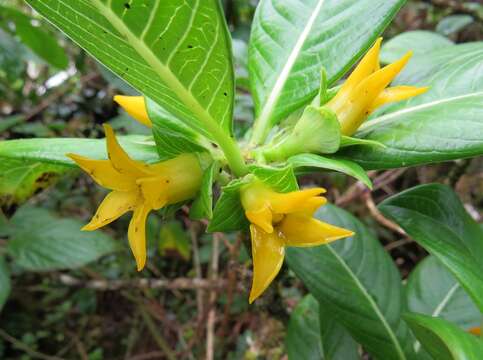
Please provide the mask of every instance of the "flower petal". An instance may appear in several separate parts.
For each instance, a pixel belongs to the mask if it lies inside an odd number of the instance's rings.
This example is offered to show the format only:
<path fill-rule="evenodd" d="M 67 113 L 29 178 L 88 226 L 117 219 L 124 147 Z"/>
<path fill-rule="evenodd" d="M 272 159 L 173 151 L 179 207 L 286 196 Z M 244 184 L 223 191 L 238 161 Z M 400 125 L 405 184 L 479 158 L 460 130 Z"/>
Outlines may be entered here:
<path fill-rule="evenodd" d="M 129 243 L 137 264 L 137 270 L 140 271 L 144 268 L 146 261 L 146 220 L 151 208 L 144 204 L 137 206 L 134 212 L 132 218 L 129 225 L 128 233 L 128 237 Z"/>
<path fill-rule="evenodd" d="M 126 112 L 139 122 L 148 127 L 152 128 L 152 123 L 147 113 L 145 100 L 143 96 L 126 96 L 116 95 L 113 100 L 120 105 Z"/>
<path fill-rule="evenodd" d="M 129 211 L 134 210 L 139 199 L 138 193 L 134 191 L 112 191 L 107 195 L 99 206 L 95 214 L 89 223 L 81 229 L 85 231 L 93 231 L 110 223 Z"/>
<path fill-rule="evenodd" d="M 283 241 L 276 232 L 269 234 L 265 232 L 261 229 L 254 225 L 250 226 L 252 245 L 253 275 L 252 286 L 249 299 L 250 304 L 262 294 L 279 272 L 283 263 L 284 255 L 285 253 Z"/>
<path fill-rule="evenodd" d="M 157 210 L 163 207 L 167 204 L 168 200 L 168 195 L 167 190 L 170 180 L 165 177 L 152 177 L 150 178 L 144 178 L 137 180 L 138 185 L 139 185 L 144 198 L 151 208 Z"/>
<path fill-rule="evenodd" d="M 114 190 L 123 191 L 127 191 L 135 188 L 136 184 L 133 178 L 127 177 L 122 175 L 113 168 L 109 160 L 95 160 L 74 154 L 67 154 L 67 156 L 73 160 L 78 166 L 92 177 L 95 182 L 104 187 Z"/>
<path fill-rule="evenodd" d="M 301 215 L 291 215 L 286 216 L 280 225 L 278 229 L 283 234 L 286 246 L 307 247 L 315 246 L 328 243 L 336 240 L 354 235 L 352 231 L 337 227 L 310 217 Z"/>
<path fill-rule="evenodd" d="M 282 214 L 286 214 L 305 210 L 309 199 L 316 197 L 321 194 L 325 193 L 327 191 L 322 188 L 312 188 L 303 190 L 295 191 L 288 193 L 277 193 L 273 192 L 270 197 L 270 205 L 272 209 L 275 213 Z M 311 209 L 314 203 L 309 203 Z"/>
<path fill-rule="evenodd" d="M 109 159 L 112 165 L 117 171 L 123 175 L 131 176 L 136 177 L 142 177 L 150 174 L 148 170 L 147 171 L 147 166 L 141 162 L 136 161 L 130 158 L 129 156 L 122 148 L 119 144 L 116 138 L 113 130 L 111 126 L 107 124 L 104 124 L 104 128 L 106 136 L 107 148 Z"/>
<path fill-rule="evenodd" d="M 371 113 L 380 107 L 388 103 L 395 102 L 411 98 L 424 93 L 428 91 L 428 87 L 399 86 L 398 86 L 395 87 L 387 88 L 378 96 L 369 109 L 369 113 Z"/>
<path fill-rule="evenodd" d="M 268 206 L 265 206 L 260 209 L 252 211 L 249 210 L 245 212 L 246 217 L 251 223 L 256 225 L 261 228 L 268 233 L 273 233 L 272 218 L 272 212 Z"/>

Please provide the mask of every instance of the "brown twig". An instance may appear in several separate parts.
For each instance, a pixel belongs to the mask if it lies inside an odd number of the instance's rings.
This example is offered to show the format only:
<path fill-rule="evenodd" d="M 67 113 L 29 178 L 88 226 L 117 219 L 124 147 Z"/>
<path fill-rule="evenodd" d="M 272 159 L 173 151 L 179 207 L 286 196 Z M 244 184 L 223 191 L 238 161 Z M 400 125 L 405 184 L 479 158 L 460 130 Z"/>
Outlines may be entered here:
<path fill-rule="evenodd" d="M 217 293 L 215 289 L 211 289 L 209 296 L 209 303 L 210 309 L 208 314 L 207 323 L 206 353 L 206 360 L 214 360 L 214 345 L 215 341 L 214 336 L 214 331 L 216 319 L 216 301 Z M 219 247 L 220 239 L 223 235 L 216 232 L 213 236 L 213 243 L 211 265 L 211 269 L 210 280 L 213 282 L 217 281 L 218 277 L 219 257 Z"/>
<path fill-rule="evenodd" d="M 368 209 L 373 217 L 381 224 L 386 227 L 404 236 L 408 236 L 407 235 L 403 229 L 401 228 L 396 224 L 384 217 L 375 204 L 370 193 L 368 192 L 364 195 L 365 199 L 365 204 Z"/>
<path fill-rule="evenodd" d="M 67 286 L 88 288 L 100 291 L 108 291 L 133 288 L 164 289 L 171 290 L 205 290 L 222 288 L 226 285 L 225 281 L 221 279 L 214 282 L 204 279 L 180 278 L 169 280 L 147 278 L 139 279 L 117 280 L 84 280 L 76 278 L 66 274 L 61 274 L 58 279 L 62 284 Z"/>

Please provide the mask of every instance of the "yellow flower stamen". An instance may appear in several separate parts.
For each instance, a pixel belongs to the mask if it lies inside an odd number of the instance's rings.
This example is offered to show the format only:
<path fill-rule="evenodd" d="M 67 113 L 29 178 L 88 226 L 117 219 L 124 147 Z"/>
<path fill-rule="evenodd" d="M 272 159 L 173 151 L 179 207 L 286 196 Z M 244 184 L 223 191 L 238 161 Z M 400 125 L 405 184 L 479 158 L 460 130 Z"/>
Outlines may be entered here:
<path fill-rule="evenodd" d="M 320 195 L 326 191 L 322 188 L 316 188 L 279 194 L 257 180 L 241 189 L 241 199 L 245 214 L 251 224 L 250 229 L 252 242 L 253 278 L 249 300 L 250 304 L 263 293 L 277 275 L 283 263 L 286 246 L 305 247 L 315 246 L 328 243 L 342 238 L 352 236 L 354 232 L 328 224 L 311 217 L 318 208 L 326 203 L 326 199 Z"/>
<path fill-rule="evenodd" d="M 147 113 L 145 100 L 143 96 L 128 96 L 116 95 L 113 100 L 120 105 L 126 112 L 136 120 L 142 124 L 148 127 L 152 128 L 152 123 Z"/>
<path fill-rule="evenodd" d="M 380 69 L 379 56 L 382 38 L 379 38 L 374 45 L 363 58 L 359 64 L 345 82 L 335 97 L 327 103 L 327 107 L 336 113 L 341 125 L 341 131 L 343 135 L 351 136 L 356 131 L 369 115 L 379 107 L 388 103 L 407 99 L 422 94 L 429 89 L 407 86 L 401 86 L 385 89 L 388 86 L 407 64 L 413 53 L 409 52 L 399 60 Z"/>
<path fill-rule="evenodd" d="M 146 262 L 146 247 L 145 222 L 151 210 L 157 210 L 167 205 L 182 202 L 195 196 L 201 184 L 202 172 L 198 158 L 193 154 L 184 154 L 172 159 L 152 165 L 133 160 L 122 148 L 119 144 L 110 125 L 105 125 L 106 141 L 109 160 L 95 160 L 72 154 L 67 155 L 73 160 L 100 185 L 112 190 L 102 202 L 90 222 L 82 228 L 86 231 L 93 231 L 110 223 L 129 211 L 133 211 L 133 215 L 129 225 L 128 236 L 130 246 L 136 260 L 138 271 L 142 270 Z"/>

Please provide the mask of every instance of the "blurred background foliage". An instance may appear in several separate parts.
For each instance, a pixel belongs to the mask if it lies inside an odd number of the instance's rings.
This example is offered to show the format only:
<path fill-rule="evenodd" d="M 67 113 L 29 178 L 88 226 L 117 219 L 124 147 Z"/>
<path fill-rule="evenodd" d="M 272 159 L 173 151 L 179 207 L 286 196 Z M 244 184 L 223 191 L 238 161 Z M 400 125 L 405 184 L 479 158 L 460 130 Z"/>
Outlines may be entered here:
<path fill-rule="evenodd" d="M 200 359 L 213 350 L 215 359 L 286 359 L 284 341 L 291 312 L 306 292 L 302 283 L 285 267 L 276 281 L 261 299 L 250 307 L 247 300 L 251 274 L 250 258 L 243 245 L 243 234 L 205 235 L 205 223 L 190 221 L 187 208 L 175 214 L 151 214 L 148 227 L 149 259 L 147 269 L 137 274 L 126 240 L 127 218 L 115 222 L 104 231 L 83 234 L 78 230 L 88 220 L 106 193 L 86 176 L 59 168 L 39 168 L 8 163 L 0 158 L 0 192 L 10 194 L 0 198 L 0 309 L 0 359 Z M 136 94 L 134 90 L 113 75 L 53 27 L 34 13 L 21 1 L 0 1 L 0 139 L 47 137 L 103 138 L 102 123 L 109 122 L 119 133 L 148 134 L 147 129 L 133 121 L 113 103 L 112 96 L 119 93 Z M 422 248 L 399 232 L 397 227 L 382 217 L 374 205 L 388 196 L 420 183 L 439 182 L 451 185 L 459 195 L 469 213 L 480 223 L 483 204 L 483 160 L 479 158 L 435 165 L 370 173 L 376 189 L 370 194 L 362 185 L 343 175 L 331 173 L 303 178 L 302 183 L 327 186 L 330 200 L 357 215 L 383 243 L 397 264 L 404 278 L 426 254 Z M 439 0 L 412 0 L 407 3 L 385 34 L 386 39 L 409 30 L 433 30 L 457 43 L 483 40 L 483 7 L 479 1 Z M 237 135 L 241 136 L 253 120 L 252 101 L 248 92 L 247 49 L 251 21 L 257 0 L 224 0 L 225 13 L 232 32 L 238 90 L 235 112 Z"/>

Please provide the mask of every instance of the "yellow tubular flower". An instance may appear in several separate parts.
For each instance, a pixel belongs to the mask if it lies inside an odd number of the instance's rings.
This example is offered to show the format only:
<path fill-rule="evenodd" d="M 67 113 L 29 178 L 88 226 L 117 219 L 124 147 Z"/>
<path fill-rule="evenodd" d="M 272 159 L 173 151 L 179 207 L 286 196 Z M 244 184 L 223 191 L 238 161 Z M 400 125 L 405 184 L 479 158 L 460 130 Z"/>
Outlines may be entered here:
<path fill-rule="evenodd" d="M 474 327 L 469 330 L 469 334 L 470 333 L 474 335 L 480 336 L 481 334 L 481 328 L 479 327 Z"/>
<path fill-rule="evenodd" d="M 113 100 L 120 105 L 126 112 L 136 120 L 142 124 L 150 128 L 152 127 L 152 123 L 148 116 L 146 108 L 145 100 L 143 96 L 128 96 L 116 95 Z"/>
<path fill-rule="evenodd" d="M 202 172 L 197 156 L 193 154 L 182 154 L 175 158 L 155 164 L 147 164 L 131 159 L 119 144 L 112 129 L 109 125 L 104 125 L 109 160 L 96 160 L 73 154 L 66 154 L 73 160 L 100 185 L 112 190 L 102 202 L 91 220 L 82 230 L 93 231 L 110 223 L 129 211 L 134 211 L 129 227 L 128 234 L 129 243 L 136 261 L 138 272 L 144 268 L 146 261 L 146 248 L 145 225 L 147 217 L 150 211 L 159 209 L 167 205 L 187 200 L 195 196 L 201 184 Z"/>
<path fill-rule="evenodd" d="M 326 192 L 323 188 L 316 188 L 286 193 L 277 193 L 262 183 L 255 181 L 241 189 L 241 200 L 246 216 L 251 223 L 250 228 L 252 244 L 253 272 L 252 286 L 249 298 L 250 304 L 262 294 L 279 272 L 283 263 L 286 246 L 303 247 L 309 247 L 323 244 L 354 235 L 351 231 L 322 222 L 312 217 L 314 213 L 318 208 L 326 203 L 326 198 L 319 195 Z"/>
<path fill-rule="evenodd" d="M 349 136 L 353 134 L 370 114 L 379 107 L 388 103 L 399 101 L 406 99 L 425 93 L 428 89 L 427 87 L 421 88 L 409 86 L 399 86 L 385 89 L 401 71 L 412 56 L 412 52 L 409 52 L 399 60 L 381 69 L 379 62 L 379 56 L 382 38 L 379 38 L 345 82 L 334 98 L 327 103 L 327 106 L 337 114 L 341 127 L 342 134 Z"/>

